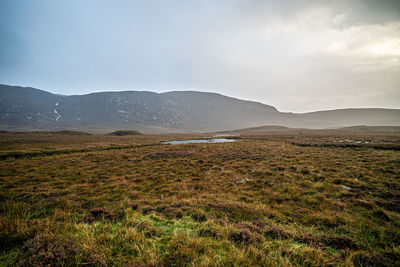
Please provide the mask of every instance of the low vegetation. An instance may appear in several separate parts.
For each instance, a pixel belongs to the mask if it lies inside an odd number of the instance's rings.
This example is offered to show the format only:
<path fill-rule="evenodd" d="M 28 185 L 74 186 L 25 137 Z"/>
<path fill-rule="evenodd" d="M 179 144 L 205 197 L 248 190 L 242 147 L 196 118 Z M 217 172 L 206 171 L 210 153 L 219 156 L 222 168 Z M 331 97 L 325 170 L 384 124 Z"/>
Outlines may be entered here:
<path fill-rule="evenodd" d="M 0 265 L 5 266 L 113 266 L 400 266 L 400 151 L 391 148 L 400 145 L 400 135 L 395 133 L 358 133 L 335 131 L 316 131 L 248 134 L 243 133 L 232 143 L 206 144 L 162 145 L 160 141 L 195 138 L 191 135 L 131 135 L 123 137 L 104 135 L 80 135 L 41 133 L 12 134 L 0 132 Z"/>

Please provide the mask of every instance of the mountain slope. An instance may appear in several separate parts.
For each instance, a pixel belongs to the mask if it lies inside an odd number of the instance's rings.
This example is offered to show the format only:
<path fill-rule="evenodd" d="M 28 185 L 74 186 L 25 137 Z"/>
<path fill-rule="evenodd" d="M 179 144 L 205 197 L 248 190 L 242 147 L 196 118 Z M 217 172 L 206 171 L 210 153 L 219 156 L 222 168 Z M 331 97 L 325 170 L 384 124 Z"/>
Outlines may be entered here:
<path fill-rule="evenodd" d="M 291 125 L 293 127 L 318 128 L 328 128 L 352 126 L 358 125 L 379 126 L 396 126 L 400 125 L 400 110 L 396 109 L 370 108 L 352 108 L 348 109 L 343 109 L 323 111 L 314 112 L 299 114 L 297 114 L 298 122 L 294 121 Z"/>
<path fill-rule="evenodd" d="M 139 91 L 107 92 L 68 96 L 57 95 L 33 88 L 4 85 L 0 85 L 0 130 L 60 130 L 67 129 L 82 130 L 92 132 L 108 132 L 120 129 L 133 129 L 145 132 L 202 132 L 227 130 L 266 125 L 277 125 L 291 127 L 322 128 L 358 125 L 400 125 L 400 110 L 386 109 L 349 109 L 326 111 L 298 114 L 278 112 L 274 107 L 260 103 L 233 98 L 214 93 L 187 91 L 181 91 L 162 93 Z"/>

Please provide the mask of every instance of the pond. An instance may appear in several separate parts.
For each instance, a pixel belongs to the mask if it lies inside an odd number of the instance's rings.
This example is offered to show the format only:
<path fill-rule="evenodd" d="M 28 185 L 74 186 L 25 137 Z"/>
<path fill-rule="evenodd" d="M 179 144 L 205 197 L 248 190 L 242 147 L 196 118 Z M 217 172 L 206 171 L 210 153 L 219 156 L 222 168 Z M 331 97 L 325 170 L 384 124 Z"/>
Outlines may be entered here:
<path fill-rule="evenodd" d="M 234 142 L 237 140 L 222 138 L 216 138 L 214 139 L 201 139 L 183 140 L 178 140 L 162 142 L 162 144 L 170 144 L 174 145 L 179 144 L 200 143 L 223 143 L 230 142 Z"/>

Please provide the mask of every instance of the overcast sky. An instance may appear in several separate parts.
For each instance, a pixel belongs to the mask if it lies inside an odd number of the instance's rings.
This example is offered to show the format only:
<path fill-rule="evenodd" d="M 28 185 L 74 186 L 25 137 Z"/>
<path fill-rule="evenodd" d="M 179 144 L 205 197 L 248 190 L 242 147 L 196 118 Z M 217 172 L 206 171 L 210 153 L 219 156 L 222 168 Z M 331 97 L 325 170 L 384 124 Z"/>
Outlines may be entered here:
<path fill-rule="evenodd" d="M 349 107 L 377 107 L 400 108 L 400 0 L 325 0 L 315 1 L 289 0 L 285 1 L 251 0 L 125 0 L 70 0 L 66 1 L 42 0 L 0 0 L 0 83 L 35 87 L 59 94 L 80 94 L 98 91 L 147 90 L 159 92 L 178 90 L 212 91 L 239 98 L 254 100 L 275 106 L 281 111 L 301 112 Z"/>

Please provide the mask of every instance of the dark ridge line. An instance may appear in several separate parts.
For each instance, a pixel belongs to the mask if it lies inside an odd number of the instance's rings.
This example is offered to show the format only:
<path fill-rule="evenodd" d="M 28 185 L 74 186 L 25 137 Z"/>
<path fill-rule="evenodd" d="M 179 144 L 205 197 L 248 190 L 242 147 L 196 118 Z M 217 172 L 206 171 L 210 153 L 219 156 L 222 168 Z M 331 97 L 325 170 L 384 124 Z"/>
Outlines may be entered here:
<path fill-rule="evenodd" d="M 136 148 L 159 145 L 158 144 L 160 143 L 150 143 L 152 144 L 132 145 L 126 146 L 106 147 L 100 148 L 86 149 L 82 149 L 60 150 L 47 151 L 35 152 L 17 152 L 0 155 L 0 160 L 5 160 L 9 158 L 21 159 L 22 158 L 30 158 L 44 156 L 48 156 L 65 154 L 82 153 L 96 152 L 98 151 L 119 150 Z"/>

